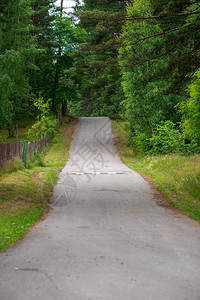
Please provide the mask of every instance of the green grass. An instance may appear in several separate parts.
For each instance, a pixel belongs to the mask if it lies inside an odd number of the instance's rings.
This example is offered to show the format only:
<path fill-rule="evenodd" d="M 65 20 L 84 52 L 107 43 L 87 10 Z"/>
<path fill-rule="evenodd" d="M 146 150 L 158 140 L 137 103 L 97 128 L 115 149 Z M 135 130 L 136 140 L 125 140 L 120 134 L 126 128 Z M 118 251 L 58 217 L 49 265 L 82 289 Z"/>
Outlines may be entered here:
<path fill-rule="evenodd" d="M 61 128 L 52 142 L 44 152 L 40 159 L 44 162 L 44 166 L 38 166 L 37 161 L 33 160 L 27 164 L 29 168 L 24 168 L 23 164 L 19 161 L 15 161 L 0 170 L 0 252 L 15 242 L 24 235 L 24 233 L 42 217 L 49 209 L 48 202 L 53 190 L 53 187 L 57 180 L 57 171 L 50 171 L 55 169 L 58 170 L 62 168 L 68 157 L 68 152 L 70 145 L 70 141 L 76 119 L 69 120 L 69 117 L 65 117 L 63 121 Z M 49 172 L 42 172 L 45 170 L 49 170 Z"/>
<path fill-rule="evenodd" d="M 127 165 L 131 168 L 140 173 L 148 176 L 157 189 L 164 195 L 166 200 L 172 204 L 173 206 L 186 213 L 193 219 L 200 221 L 200 154 L 184 156 L 176 154 L 153 156 L 140 156 L 135 154 L 130 146 L 129 137 L 129 132 L 125 122 L 114 121 L 113 124 L 114 133 L 117 145 L 123 161 Z"/>

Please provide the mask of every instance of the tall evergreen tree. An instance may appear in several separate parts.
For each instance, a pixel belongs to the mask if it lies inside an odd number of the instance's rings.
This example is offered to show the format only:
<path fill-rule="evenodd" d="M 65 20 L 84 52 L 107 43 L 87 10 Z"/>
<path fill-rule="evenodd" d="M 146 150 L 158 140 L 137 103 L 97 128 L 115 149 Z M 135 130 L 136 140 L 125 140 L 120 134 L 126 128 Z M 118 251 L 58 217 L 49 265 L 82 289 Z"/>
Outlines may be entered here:
<path fill-rule="evenodd" d="M 127 6 L 127 11 L 126 22 L 118 41 L 119 51 L 119 61 L 122 68 L 123 84 L 123 88 L 125 95 L 124 105 L 126 110 L 126 114 L 131 124 L 132 133 L 140 144 L 145 145 L 145 140 L 154 134 L 154 130 L 158 124 L 162 121 L 170 120 L 176 123 L 180 120 L 180 115 L 175 108 L 178 102 L 184 100 L 187 96 L 186 87 L 192 74 L 199 66 L 200 45 L 199 42 L 200 37 L 199 33 L 200 15 L 198 1 L 162 1 L 154 0 L 150 1 L 142 0 L 133 0 Z"/>
<path fill-rule="evenodd" d="M 122 23 L 115 20 L 115 19 L 124 14 L 125 1 L 116 1 L 106 0 L 96 1 L 84 0 L 84 5 L 78 8 L 76 13 L 80 20 L 80 26 L 86 30 L 87 36 L 84 43 L 81 44 L 76 57 L 77 76 L 79 76 L 79 90 L 80 88 L 79 100 L 75 103 L 73 105 L 75 112 L 81 115 L 87 115 L 100 116 L 107 115 L 111 117 L 114 117 L 119 114 L 120 108 L 119 108 L 122 97 L 121 79 L 118 67 L 117 66 L 117 52 L 114 46 L 116 37 L 121 31 Z M 113 19 L 109 22 L 104 22 L 104 19 L 109 19 L 107 18 Z M 113 48 L 105 50 L 108 46 Z"/>
<path fill-rule="evenodd" d="M 36 44 L 34 39 L 30 33 L 32 29 L 31 18 L 32 11 L 31 8 L 30 1 L 20 0 L 9 0 L 5 1 L 3 0 L 0 4 L 0 40 L 1 38 L 0 47 L 0 122 L 0 126 L 14 126 L 16 122 L 16 119 L 22 110 L 28 109 L 29 100 L 30 94 L 29 95 L 30 89 L 29 83 L 30 77 L 30 70 L 34 68 L 31 57 L 37 53 Z"/>
<path fill-rule="evenodd" d="M 54 58 L 54 50 L 56 47 L 55 41 L 53 37 L 53 28 L 52 23 L 55 19 L 55 5 L 54 7 L 55 0 L 31 0 L 31 5 L 33 13 L 32 14 L 33 29 L 31 33 L 36 39 L 38 47 L 41 51 L 39 55 L 32 57 L 32 61 L 33 60 L 37 66 L 37 72 L 32 71 L 30 75 L 30 83 L 32 92 L 37 96 L 40 94 L 46 98 L 50 97 L 46 92 L 49 88 L 48 76 L 49 78 L 48 72 L 52 69 L 48 66 L 50 65 Z"/>
<path fill-rule="evenodd" d="M 83 30 L 78 29 L 76 25 L 67 17 L 63 11 L 63 1 L 60 1 L 60 6 L 56 7 L 54 5 L 55 0 L 34 0 L 35 5 L 34 6 L 35 11 L 33 20 L 35 29 L 34 33 L 37 37 L 39 47 L 44 50 L 36 59 L 36 63 L 38 67 L 38 70 L 35 75 L 33 84 L 36 95 L 41 94 L 46 99 L 51 99 L 51 107 L 54 112 L 59 108 L 60 104 L 64 103 L 64 107 L 66 108 L 67 101 L 73 93 L 73 87 L 71 76 L 68 70 L 72 68 L 74 63 L 73 56 L 77 43 L 81 40 L 84 35 Z"/>

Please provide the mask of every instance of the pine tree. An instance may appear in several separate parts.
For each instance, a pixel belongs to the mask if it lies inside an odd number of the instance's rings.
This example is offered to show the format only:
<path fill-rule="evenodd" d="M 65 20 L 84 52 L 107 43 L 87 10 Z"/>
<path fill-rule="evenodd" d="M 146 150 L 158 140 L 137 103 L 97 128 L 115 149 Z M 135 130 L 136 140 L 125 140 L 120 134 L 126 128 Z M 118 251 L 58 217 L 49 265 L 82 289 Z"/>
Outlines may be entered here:
<path fill-rule="evenodd" d="M 29 99 L 30 95 L 30 88 L 29 84 L 30 76 L 30 70 L 35 67 L 31 62 L 31 57 L 37 53 L 36 44 L 34 39 L 30 34 L 32 29 L 31 18 L 32 11 L 31 10 L 30 1 L 20 0 L 9 0 L 0 2 L 0 12 L 1 16 L 0 21 L 0 39 L 1 37 L 0 50 L 1 55 L 0 58 L 0 121 L 0 126 L 3 127 L 9 126 L 13 127 L 16 122 L 16 118 L 20 115 L 22 111 L 28 110 Z"/>
<path fill-rule="evenodd" d="M 159 123 L 163 121 L 170 120 L 176 123 L 180 122 L 180 115 L 175 107 L 177 103 L 183 100 L 187 97 L 186 87 L 193 73 L 199 66 L 200 45 L 199 42 L 200 37 L 199 33 L 200 15 L 199 6 L 196 1 L 162 1 L 154 0 L 150 1 L 142 0 L 133 0 L 127 6 L 127 11 L 126 22 L 123 28 L 123 32 L 118 39 L 119 53 L 119 61 L 122 68 L 123 82 L 123 88 L 125 95 L 124 106 L 126 110 L 126 115 L 131 124 L 131 131 L 138 143 L 146 148 L 145 141 L 154 134 L 154 130 Z"/>
<path fill-rule="evenodd" d="M 45 51 L 36 57 L 36 63 L 39 69 L 34 76 L 34 91 L 37 95 L 41 95 L 46 100 L 51 99 L 51 108 L 54 112 L 60 108 L 60 104 L 64 104 L 65 109 L 68 101 L 74 92 L 74 87 L 69 70 L 73 67 L 74 63 L 73 55 L 76 46 L 79 41 L 84 36 L 84 32 L 75 26 L 69 17 L 65 16 L 63 9 L 63 1 L 60 2 L 60 6 L 56 7 L 54 5 L 55 0 L 35 0 L 34 10 L 35 8 L 34 21 L 34 25 L 35 29 L 34 33 L 37 37 L 39 47 Z"/>
<path fill-rule="evenodd" d="M 52 36 L 53 34 L 53 29 L 52 24 L 55 19 L 55 5 L 54 7 L 55 0 L 31 0 L 33 29 L 31 33 L 36 39 L 38 47 L 40 51 L 39 55 L 32 57 L 33 62 L 37 65 L 37 71 L 32 70 L 30 77 L 30 83 L 32 92 L 38 97 L 41 93 L 46 99 L 50 96 L 45 94 L 49 87 L 48 76 L 49 65 L 53 61 L 54 57 L 54 50 L 56 46 L 55 42 Z"/>
<path fill-rule="evenodd" d="M 80 92 L 78 103 L 74 105 L 75 111 L 82 115 L 104 116 L 107 115 L 113 118 L 119 115 L 120 108 L 119 108 L 122 97 L 121 78 L 117 61 L 117 51 L 115 47 L 116 37 L 121 32 L 122 23 L 115 20 L 124 14 L 125 1 L 114 1 L 108 0 L 96 1 L 84 0 L 84 6 L 78 8 L 76 13 L 79 17 L 80 21 L 80 26 L 85 29 L 87 33 L 87 37 L 84 43 L 81 44 L 76 59 L 77 76 L 80 78 L 79 83 Z M 104 19 L 109 19 L 107 18 L 113 19 L 109 22 L 104 22 Z"/>

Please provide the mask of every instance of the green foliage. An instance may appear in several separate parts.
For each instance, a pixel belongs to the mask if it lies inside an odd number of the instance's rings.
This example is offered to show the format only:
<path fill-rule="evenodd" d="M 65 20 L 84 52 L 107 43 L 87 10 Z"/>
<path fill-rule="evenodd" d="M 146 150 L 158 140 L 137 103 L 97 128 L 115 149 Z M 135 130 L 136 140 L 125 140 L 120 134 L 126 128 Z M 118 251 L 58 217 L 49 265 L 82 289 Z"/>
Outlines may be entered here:
<path fill-rule="evenodd" d="M 43 97 L 42 103 L 35 102 L 40 114 L 37 121 L 29 132 L 30 137 L 38 139 L 42 136 L 49 138 L 55 134 L 56 121 L 51 111 L 55 114 L 63 103 L 63 113 L 67 112 L 69 107 L 74 114 L 88 116 L 108 116 L 113 119 L 124 117 L 129 121 L 132 139 L 140 150 L 146 153 L 153 145 L 151 139 L 155 139 L 155 133 L 162 122 L 172 121 L 177 129 L 182 117 L 182 127 L 186 140 L 191 142 L 186 147 L 188 152 L 196 150 L 200 144 L 199 114 L 199 94 L 200 76 L 198 71 L 193 82 L 191 83 L 192 74 L 199 68 L 200 48 L 200 28 L 199 0 L 180 1 L 150 0 L 119 1 L 107 0 L 85 0 L 83 5 L 77 0 L 76 13 L 80 22 L 75 22 L 65 15 L 63 7 L 55 7 L 56 0 L 2 0 L 0 6 L 0 128 L 9 128 L 9 135 L 13 135 L 14 129 L 24 115 L 32 116 L 35 111 L 33 103 L 39 96 Z M 154 141 L 159 144 L 163 152 L 162 142 Z M 188 100 L 188 91 L 191 96 Z"/>
<path fill-rule="evenodd" d="M 39 112 L 38 119 L 38 121 L 29 129 L 28 133 L 28 137 L 31 138 L 35 138 L 33 139 L 38 140 L 42 137 L 44 137 L 48 140 L 54 137 L 56 132 L 57 121 L 55 117 L 51 115 L 51 112 L 49 108 L 49 102 L 47 102 L 45 103 L 43 98 L 41 97 L 36 100 L 34 104 L 37 108 Z"/>
<path fill-rule="evenodd" d="M 170 121 L 165 121 L 167 122 L 163 122 L 159 125 L 157 127 L 155 130 L 154 135 L 149 140 L 149 145 L 151 148 L 151 150 L 147 152 L 152 155 L 162 154 L 175 153 L 184 153 L 186 147 L 184 138 L 180 131 L 175 128 L 175 124 L 174 124 Z"/>
<path fill-rule="evenodd" d="M 30 95 L 29 76 L 30 71 L 36 67 L 31 61 L 32 56 L 40 51 L 36 48 L 36 42 L 34 38 L 31 34 L 32 27 L 31 26 L 31 4 L 30 0 L 27 1 L 19 0 L 20 1 L 12 0 L 0 2 L 0 11 L 2 14 L 0 20 L 0 71 L 0 128 L 12 125 L 16 123 L 17 108 L 18 109 L 23 107 L 24 112 L 28 111 L 28 107 Z"/>
<path fill-rule="evenodd" d="M 115 20 L 123 16 L 126 1 L 112 1 L 110 0 L 94 1 L 84 0 L 84 5 L 77 9 L 77 13 L 80 19 L 80 26 L 86 30 L 87 34 L 86 38 L 80 45 L 76 54 L 75 59 L 76 64 L 77 88 L 79 91 L 76 103 L 71 103 L 72 110 L 76 112 L 79 116 L 108 116 L 111 118 L 119 117 L 121 111 L 120 104 L 123 98 L 123 94 L 121 84 L 121 78 L 117 60 L 117 52 L 115 48 L 116 40 L 116 36 L 120 33 L 122 26 L 122 22 Z M 104 22 L 101 18 L 111 20 L 108 22 Z"/>
<path fill-rule="evenodd" d="M 44 41 L 41 41 L 41 46 L 45 46 L 45 52 L 39 57 L 37 57 L 37 63 L 40 67 L 40 72 L 34 75 L 34 84 L 36 95 L 42 95 L 46 99 L 52 99 L 51 105 L 51 109 L 55 111 L 60 108 L 60 104 L 65 103 L 70 100 L 76 96 L 76 79 L 73 72 L 74 62 L 74 53 L 79 42 L 85 38 L 85 31 L 74 24 L 70 18 L 63 16 L 54 15 L 54 19 L 49 24 L 49 38 L 47 46 L 45 43 L 46 39 L 44 35 Z"/>
<path fill-rule="evenodd" d="M 32 169 L 34 167 L 44 167 L 45 165 L 45 164 L 42 154 L 37 150 L 36 150 L 33 155 L 32 155 L 30 159 L 27 163 L 26 168 L 28 169 Z"/>
<path fill-rule="evenodd" d="M 168 15 L 168 17 L 160 17 L 155 20 L 146 20 L 147 26 L 152 27 L 152 24 L 158 24 L 162 36 L 149 38 L 150 44 L 156 46 L 147 52 L 147 58 L 151 60 L 156 55 L 158 55 L 158 60 L 163 59 L 168 60 L 168 64 L 166 66 L 156 77 L 158 78 L 162 76 L 168 85 L 167 89 L 167 93 L 180 94 L 184 94 L 185 87 L 191 80 L 190 74 L 199 68 L 198 62 L 200 46 L 198 42 L 199 40 L 199 26 L 200 22 L 199 5 L 199 0 L 183 1 L 169 0 L 171 1 L 150 0 L 149 3 L 151 3 L 152 15 L 156 17 L 157 16 Z M 188 15 L 186 14 L 191 12 L 195 14 Z M 175 14 L 183 14 L 178 16 Z M 139 2 L 145 2 L 144 0 Z"/>
<path fill-rule="evenodd" d="M 198 141 L 199 146 L 200 144 L 200 69 L 195 73 L 193 82 L 189 85 L 188 89 L 189 95 L 190 93 L 190 98 L 183 102 L 179 105 L 181 113 L 182 113 L 182 127 L 184 130 L 185 135 L 189 137 L 191 139 L 196 139 L 196 141 Z"/>
<path fill-rule="evenodd" d="M 189 75 L 198 65 L 194 58 L 193 52 L 195 47 L 195 52 L 198 57 L 199 53 L 199 40 L 198 25 L 200 21 L 198 14 L 191 15 L 184 15 L 180 17 L 173 16 L 173 14 L 179 13 L 187 13 L 197 10 L 197 1 L 187 2 L 170 0 L 170 2 L 158 1 L 134 0 L 134 6 L 132 2 L 127 2 L 127 18 L 133 19 L 126 21 L 123 28 L 123 32 L 118 38 L 118 43 L 123 45 L 119 49 L 119 63 L 121 67 L 122 83 L 125 99 L 121 102 L 125 110 L 125 115 L 130 123 L 131 134 L 136 145 L 142 151 L 146 153 L 153 145 L 154 148 L 153 152 L 160 153 L 171 151 L 174 152 L 176 148 L 175 144 L 179 141 L 181 146 L 183 138 L 177 131 L 173 130 L 165 128 L 167 133 L 169 146 L 164 147 L 157 137 L 158 124 L 164 124 L 163 122 L 170 121 L 166 124 L 179 124 L 181 120 L 181 114 L 184 113 L 185 122 L 184 123 L 185 133 L 191 138 L 197 139 L 198 133 L 193 129 L 196 135 L 190 133 L 192 125 L 187 126 L 186 115 L 190 113 L 194 119 L 190 119 L 196 129 L 198 125 L 199 111 L 198 105 L 196 105 L 196 112 L 192 109 L 188 109 L 184 103 L 188 103 L 185 91 L 185 85 L 190 79 Z M 177 110 L 177 104 L 183 102 L 181 112 Z M 187 145 L 187 151 L 195 147 Z M 170 140 L 168 129 L 172 135 L 172 140 Z M 170 15 L 167 17 L 159 17 L 162 15 Z M 141 16 L 141 20 L 136 18 Z M 166 34 L 162 34 L 165 30 Z"/>
<path fill-rule="evenodd" d="M 34 111 L 33 100 L 42 95 L 45 101 L 51 98 L 51 109 L 55 111 L 60 108 L 60 104 L 64 103 L 63 107 L 67 108 L 67 100 L 72 98 L 76 95 L 75 80 L 71 71 L 74 65 L 74 56 L 75 49 L 79 41 L 85 38 L 85 32 L 68 17 L 65 17 L 60 8 L 56 8 L 54 4 L 57 0 L 7 0 L 9 1 L 2 0 L 0 4 L 0 107 L 0 128 L 8 128 L 10 133 L 21 118 L 25 115 L 33 116 Z M 46 127 L 51 127 L 51 125 L 45 117 L 42 121 Z"/>
<path fill-rule="evenodd" d="M 35 99 L 34 106 L 38 109 L 39 115 L 39 116 L 46 115 L 50 114 L 49 113 L 49 104 L 50 100 L 46 102 L 45 103 L 43 97 L 41 97 L 39 98 L 36 100 Z"/>
<path fill-rule="evenodd" d="M 35 151 L 34 156 L 32 162 L 34 165 L 35 166 L 37 166 L 44 167 L 45 165 L 42 155 L 38 152 L 40 151 Z"/>
<path fill-rule="evenodd" d="M 55 131 L 57 123 L 56 119 L 52 117 L 48 116 L 42 116 L 31 128 L 28 132 L 28 137 L 31 138 L 35 138 L 33 139 L 38 140 L 42 137 L 44 137 L 48 140 L 54 137 L 55 135 Z"/>
<path fill-rule="evenodd" d="M 139 152 L 143 154 L 148 153 L 148 152 L 150 149 L 149 137 L 144 133 L 136 130 L 133 137 L 132 136 L 131 141 L 132 147 L 137 154 Z"/>
<path fill-rule="evenodd" d="M 186 143 L 185 137 L 182 132 L 175 128 L 175 124 L 170 121 L 163 121 L 155 127 L 152 137 L 147 137 L 144 133 L 137 131 L 135 133 L 131 140 L 132 142 L 132 148 L 136 147 L 135 150 L 140 152 L 144 154 L 153 155 L 164 154 L 175 153 L 184 154 L 199 153 L 200 149 L 197 142 L 194 139 L 189 142 L 191 143 Z"/>
<path fill-rule="evenodd" d="M 122 85 L 125 96 L 125 100 L 121 103 L 124 105 L 127 119 L 130 121 L 131 129 L 131 133 L 137 145 L 141 150 L 146 151 L 149 147 L 148 143 L 146 142 L 153 134 L 155 128 L 161 121 L 165 121 L 167 117 L 173 121 L 175 113 L 174 105 L 177 103 L 179 97 L 171 95 L 166 95 L 166 83 L 162 77 L 157 78 L 157 74 L 160 74 L 162 70 L 166 68 L 168 61 L 163 59 L 148 60 L 148 57 L 155 48 L 157 41 L 160 37 L 156 38 L 152 41 L 148 39 L 141 44 L 140 47 L 130 45 L 135 42 L 136 42 L 140 36 L 149 36 L 157 33 L 161 30 L 158 24 L 153 21 L 150 27 L 146 19 L 139 22 L 141 23 L 127 21 L 123 33 L 119 38 L 119 42 L 123 42 L 126 46 L 119 48 L 119 64 L 124 67 L 121 69 L 122 77 Z M 142 1 L 136 0 L 133 7 L 130 3 L 127 7 L 127 17 L 136 16 L 140 15 L 146 17 L 151 17 L 152 12 L 152 8 L 149 1 Z M 143 60 L 147 60 L 144 62 L 140 62 Z M 127 68 L 123 68 L 127 65 Z"/>

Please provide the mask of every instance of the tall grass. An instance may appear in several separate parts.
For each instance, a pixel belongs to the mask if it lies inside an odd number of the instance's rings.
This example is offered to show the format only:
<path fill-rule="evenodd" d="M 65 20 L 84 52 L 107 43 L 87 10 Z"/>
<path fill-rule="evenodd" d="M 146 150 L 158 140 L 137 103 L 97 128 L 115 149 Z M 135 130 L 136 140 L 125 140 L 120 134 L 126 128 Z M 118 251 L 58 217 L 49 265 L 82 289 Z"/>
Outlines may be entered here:
<path fill-rule="evenodd" d="M 177 154 L 152 156 L 142 156 L 134 154 L 129 138 L 129 132 L 125 122 L 114 121 L 113 123 L 114 133 L 117 145 L 124 163 L 138 172 L 147 175 L 159 191 L 164 195 L 166 200 L 172 204 L 173 206 L 186 213 L 193 219 L 200 221 L 200 154 L 190 155 L 185 156 Z"/>

